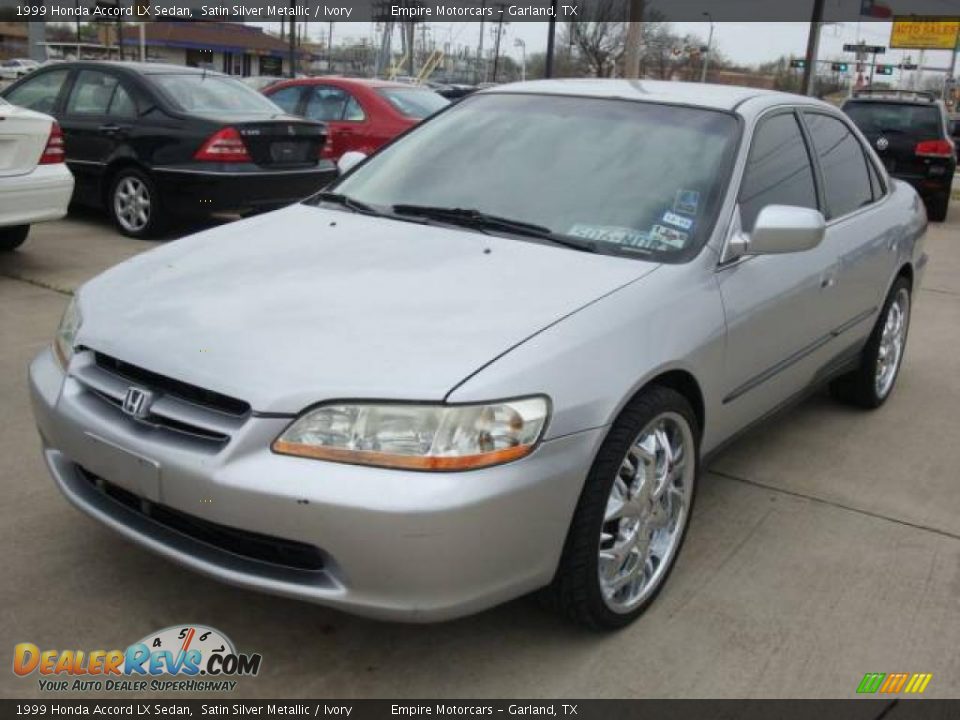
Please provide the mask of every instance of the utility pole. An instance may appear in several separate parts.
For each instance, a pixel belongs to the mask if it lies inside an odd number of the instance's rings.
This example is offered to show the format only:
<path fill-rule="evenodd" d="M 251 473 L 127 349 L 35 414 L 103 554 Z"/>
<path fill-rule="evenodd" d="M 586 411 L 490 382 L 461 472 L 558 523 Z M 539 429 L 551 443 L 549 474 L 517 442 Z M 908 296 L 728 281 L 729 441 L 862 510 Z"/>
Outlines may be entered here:
<path fill-rule="evenodd" d="M 811 18 L 803 72 L 802 89 L 803 94 L 812 95 L 814 90 L 814 82 L 816 74 L 816 61 L 818 52 L 820 29 L 823 16 L 824 0 L 814 0 L 814 4 Z"/>
<path fill-rule="evenodd" d="M 294 16 L 291 15 L 289 30 L 289 35 L 288 39 L 289 43 L 289 75 L 292 79 L 296 77 L 296 29 Z M 294 9 L 296 0 L 290 0 L 290 5 L 291 9 Z"/>
<path fill-rule="evenodd" d="M 333 63 L 333 27 L 334 23 L 332 21 L 329 23 L 327 49 L 327 71 L 332 73 Z"/>
<path fill-rule="evenodd" d="M 707 76 L 707 72 L 712 51 L 714 28 L 713 16 L 708 12 L 701 13 L 708 18 L 710 23 L 710 27 L 707 44 L 702 65 L 700 82 L 705 84 Z"/>
<path fill-rule="evenodd" d="M 551 13 L 548 25 L 548 29 L 547 46 L 545 64 L 545 78 L 552 78 L 554 75 L 554 61 L 555 43 L 557 0 L 551 0 Z"/>
<path fill-rule="evenodd" d="M 498 6 L 500 9 L 499 18 L 497 26 L 493 72 L 492 82 L 496 83 L 499 61 L 499 53 L 503 24 L 503 11 L 506 7 L 503 3 Z"/>
<path fill-rule="evenodd" d="M 477 63 L 475 75 L 475 84 L 479 84 L 480 80 L 480 70 L 483 63 L 484 22 L 483 17 L 481 13 L 480 28 L 477 55 Z M 485 8 L 485 0 L 481 1 L 481 9 Z M 485 72 L 483 78 L 485 81 Z"/>
<path fill-rule="evenodd" d="M 644 0 L 630 0 L 629 19 L 625 44 L 624 67 L 624 78 L 635 79 L 639 78 L 639 72 L 641 52 L 642 30 L 642 22 L 644 10 Z"/>

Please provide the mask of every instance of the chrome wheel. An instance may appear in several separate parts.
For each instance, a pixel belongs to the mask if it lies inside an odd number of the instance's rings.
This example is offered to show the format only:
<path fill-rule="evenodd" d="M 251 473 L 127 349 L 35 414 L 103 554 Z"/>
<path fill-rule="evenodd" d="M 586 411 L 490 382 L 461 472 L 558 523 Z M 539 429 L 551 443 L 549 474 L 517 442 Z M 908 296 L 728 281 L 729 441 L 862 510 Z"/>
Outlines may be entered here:
<path fill-rule="evenodd" d="M 889 307 L 884 322 L 878 350 L 875 372 L 875 390 L 878 398 L 882 400 L 888 395 L 892 388 L 902 359 L 909 321 L 910 299 L 907 288 L 901 287 Z"/>
<path fill-rule="evenodd" d="M 139 178 L 135 176 L 127 176 L 120 180 L 114 191 L 114 213 L 120 225 L 129 232 L 137 233 L 143 230 L 149 222 L 151 210 L 151 200 L 149 191 L 145 183 Z"/>
<path fill-rule="evenodd" d="M 607 501 L 600 537 L 598 571 L 601 593 L 607 607 L 618 613 L 628 613 L 645 601 L 658 587 L 677 552 L 688 518 L 696 472 L 695 447 L 692 430 L 683 416 L 673 411 L 656 416 L 632 443 L 614 479 Z"/>

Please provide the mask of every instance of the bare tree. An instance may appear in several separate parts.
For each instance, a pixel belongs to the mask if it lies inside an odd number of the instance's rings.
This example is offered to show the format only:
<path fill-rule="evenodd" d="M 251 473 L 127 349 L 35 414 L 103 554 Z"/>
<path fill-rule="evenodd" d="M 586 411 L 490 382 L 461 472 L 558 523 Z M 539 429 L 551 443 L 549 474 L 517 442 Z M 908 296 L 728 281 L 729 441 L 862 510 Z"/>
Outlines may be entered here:
<path fill-rule="evenodd" d="M 575 46 L 587 72 L 597 77 L 611 77 L 622 60 L 625 49 L 626 20 L 629 0 L 592 0 L 589 15 L 596 21 L 584 22 L 569 22 L 566 26 L 566 40 L 570 45 Z"/>

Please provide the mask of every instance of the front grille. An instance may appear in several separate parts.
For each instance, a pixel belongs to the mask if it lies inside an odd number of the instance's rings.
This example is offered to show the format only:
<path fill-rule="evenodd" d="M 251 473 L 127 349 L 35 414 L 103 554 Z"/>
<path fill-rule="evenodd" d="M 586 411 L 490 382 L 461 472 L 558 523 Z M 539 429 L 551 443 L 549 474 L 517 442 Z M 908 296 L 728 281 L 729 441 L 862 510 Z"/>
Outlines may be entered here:
<path fill-rule="evenodd" d="M 78 466 L 79 473 L 90 485 L 100 493 L 130 510 L 163 526 L 214 548 L 248 559 L 283 567 L 316 572 L 324 569 L 324 562 L 322 552 L 314 546 L 300 542 L 217 524 L 163 505 L 151 502 L 102 478 Z"/>
<path fill-rule="evenodd" d="M 94 358 L 97 366 L 113 374 L 124 378 L 135 384 L 176 396 L 188 401 L 229 415 L 244 416 L 250 411 L 250 405 L 243 401 L 161 375 L 98 352 L 94 352 Z"/>
<path fill-rule="evenodd" d="M 138 430 L 156 432 L 168 438 L 185 441 L 197 448 L 215 452 L 225 446 L 248 419 L 251 412 L 250 405 L 243 401 L 147 370 L 95 351 L 86 351 L 71 365 L 71 375 L 88 391 L 88 396 L 109 409 L 119 421 L 134 423 Z M 147 412 L 142 416 L 127 415 L 123 410 L 124 399 L 131 386 L 150 392 L 151 399 Z"/>

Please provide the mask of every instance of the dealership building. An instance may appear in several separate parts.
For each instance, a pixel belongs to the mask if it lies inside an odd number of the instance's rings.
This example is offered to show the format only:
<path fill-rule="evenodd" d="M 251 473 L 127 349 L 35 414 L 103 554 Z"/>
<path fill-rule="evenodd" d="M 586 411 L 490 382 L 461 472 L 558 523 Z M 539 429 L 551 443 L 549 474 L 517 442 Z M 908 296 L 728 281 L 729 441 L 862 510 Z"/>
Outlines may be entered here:
<path fill-rule="evenodd" d="M 170 21 L 144 23 L 146 53 L 149 61 L 204 68 L 239 76 L 261 75 L 282 76 L 289 75 L 289 49 L 285 42 L 260 28 L 236 23 Z M 124 27 L 122 43 L 127 57 L 137 57 L 141 41 L 140 26 L 128 25 Z"/>

